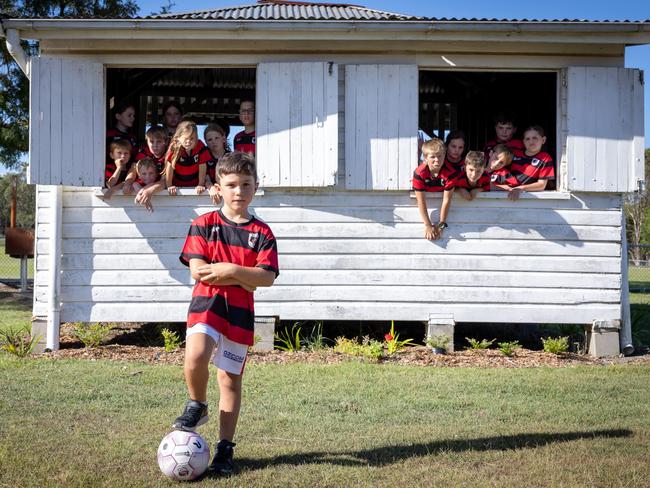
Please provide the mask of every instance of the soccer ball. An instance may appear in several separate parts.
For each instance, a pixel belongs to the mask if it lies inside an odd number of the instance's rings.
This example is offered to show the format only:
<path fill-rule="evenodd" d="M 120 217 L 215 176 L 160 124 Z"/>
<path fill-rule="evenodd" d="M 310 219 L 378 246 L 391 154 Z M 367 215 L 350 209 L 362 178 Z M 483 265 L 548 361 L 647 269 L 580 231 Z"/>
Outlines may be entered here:
<path fill-rule="evenodd" d="M 162 439 L 157 452 L 157 458 L 158 464 L 162 472 L 168 477 L 174 480 L 185 481 L 195 479 L 203 474 L 207 470 L 210 460 L 210 448 L 207 442 L 196 432 L 189 432 L 177 430 L 168 434 Z"/>

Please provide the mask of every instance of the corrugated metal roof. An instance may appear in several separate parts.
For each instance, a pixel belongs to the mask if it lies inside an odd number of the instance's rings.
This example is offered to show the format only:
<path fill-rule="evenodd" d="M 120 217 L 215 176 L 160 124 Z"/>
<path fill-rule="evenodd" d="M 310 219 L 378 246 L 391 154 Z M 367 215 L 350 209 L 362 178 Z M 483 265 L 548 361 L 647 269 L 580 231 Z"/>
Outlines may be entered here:
<path fill-rule="evenodd" d="M 204 20 L 234 20 L 238 21 L 283 20 L 309 20 L 313 21 L 332 20 L 348 21 L 352 20 L 373 21 L 418 20 L 423 20 L 423 17 L 413 16 L 370 9 L 360 6 L 345 4 L 307 2 L 275 0 L 263 0 L 255 4 L 209 10 L 148 16 L 143 18 L 151 19 Z"/>

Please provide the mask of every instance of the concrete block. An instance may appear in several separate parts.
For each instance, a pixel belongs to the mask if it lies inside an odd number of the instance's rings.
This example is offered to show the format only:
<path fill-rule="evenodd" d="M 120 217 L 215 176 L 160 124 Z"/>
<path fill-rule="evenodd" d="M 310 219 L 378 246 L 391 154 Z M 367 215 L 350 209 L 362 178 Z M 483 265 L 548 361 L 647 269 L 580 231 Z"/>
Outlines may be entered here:
<path fill-rule="evenodd" d="M 621 324 L 621 320 L 596 320 L 591 325 L 586 327 L 588 349 L 588 353 L 595 357 L 601 357 L 616 356 L 620 355 L 620 340 L 619 336 Z"/>
<path fill-rule="evenodd" d="M 46 347 L 47 333 L 47 319 L 36 319 L 32 321 L 31 332 L 32 337 L 37 337 L 39 338 L 34 348 L 34 353 L 43 353 Z"/>
<path fill-rule="evenodd" d="M 272 351 L 274 347 L 275 326 L 277 321 L 276 317 L 257 317 L 256 315 L 254 325 L 254 334 L 260 339 L 253 347 L 253 351 Z"/>
<path fill-rule="evenodd" d="M 426 337 L 428 338 L 432 336 L 446 335 L 449 339 L 449 343 L 447 348 L 447 352 L 454 352 L 454 336 L 455 322 L 453 318 L 453 314 L 432 314 L 429 315 L 429 319 L 427 327 L 427 333 Z"/>

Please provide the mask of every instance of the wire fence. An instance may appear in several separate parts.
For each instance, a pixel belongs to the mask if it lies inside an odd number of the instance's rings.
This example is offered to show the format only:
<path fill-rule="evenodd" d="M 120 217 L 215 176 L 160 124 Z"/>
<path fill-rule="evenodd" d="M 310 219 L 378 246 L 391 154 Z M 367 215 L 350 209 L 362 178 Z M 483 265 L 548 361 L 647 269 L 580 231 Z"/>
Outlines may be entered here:
<path fill-rule="evenodd" d="M 634 245 L 628 244 L 628 259 L 629 281 L 629 290 L 632 292 L 638 292 L 645 293 L 650 292 L 650 244 L 644 244 Z"/>
<path fill-rule="evenodd" d="M 5 239 L 3 235 L 0 235 L 0 282 L 8 284 L 20 284 L 21 276 L 21 259 L 12 257 L 5 253 Z M 33 280 L 33 259 L 27 259 L 27 278 L 28 282 Z"/>

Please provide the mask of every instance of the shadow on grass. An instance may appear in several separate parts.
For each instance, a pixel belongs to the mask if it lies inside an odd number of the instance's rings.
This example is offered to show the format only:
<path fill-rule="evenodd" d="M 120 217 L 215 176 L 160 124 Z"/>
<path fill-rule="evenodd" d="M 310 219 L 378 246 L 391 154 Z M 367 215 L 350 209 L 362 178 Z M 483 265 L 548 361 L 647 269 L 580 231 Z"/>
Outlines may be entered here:
<path fill-rule="evenodd" d="M 520 449 L 535 448 L 555 443 L 568 442 L 582 439 L 628 437 L 633 435 L 632 431 L 625 429 L 614 429 L 580 432 L 554 433 L 535 433 L 468 439 L 443 440 L 409 445 L 397 445 L 378 447 L 373 449 L 342 452 L 308 452 L 277 456 L 273 458 L 263 459 L 237 458 L 237 465 L 240 470 L 257 470 L 281 464 L 295 465 L 312 464 L 331 464 L 343 466 L 368 466 L 379 467 L 391 464 L 405 459 L 439 454 L 446 452 L 485 451 L 502 451 Z"/>

